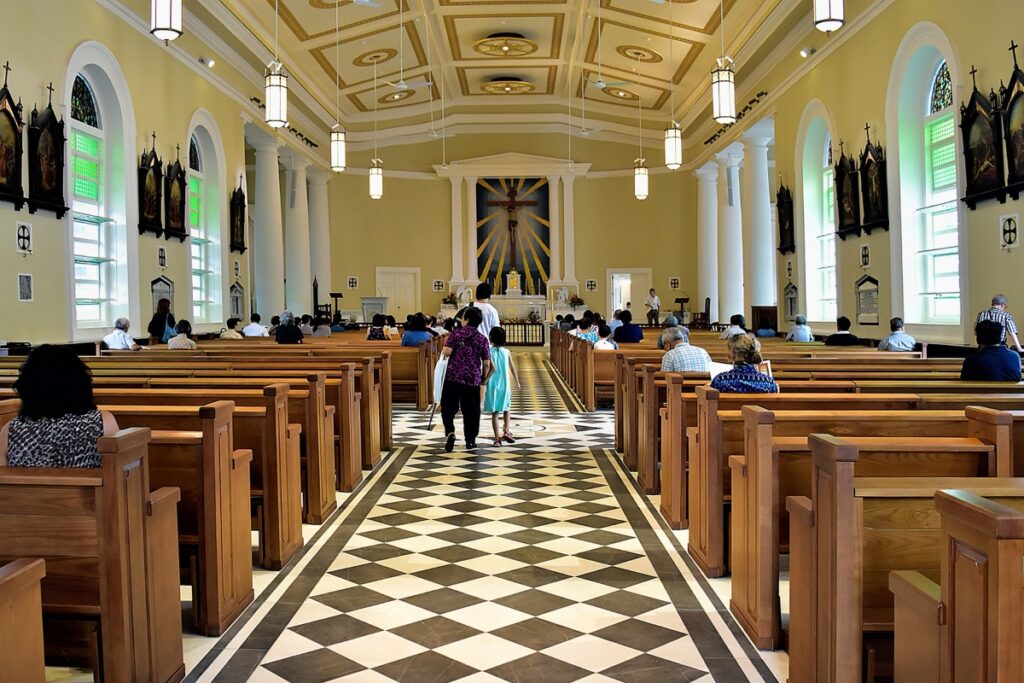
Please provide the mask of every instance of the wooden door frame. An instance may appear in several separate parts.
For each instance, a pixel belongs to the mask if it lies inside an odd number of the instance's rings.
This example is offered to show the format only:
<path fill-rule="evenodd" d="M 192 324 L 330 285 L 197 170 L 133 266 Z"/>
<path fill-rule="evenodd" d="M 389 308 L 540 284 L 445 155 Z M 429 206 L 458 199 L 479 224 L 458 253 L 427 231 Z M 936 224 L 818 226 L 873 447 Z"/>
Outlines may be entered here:
<path fill-rule="evenodd" d="M 403 267 L 377 266 L 375 269 L 375 289 L 379 297 L 381 275 L 387 273 L 411 273 L 415 275 L 414 280 L 414 310 L 407 313 L 408 314 L 414 313 L 418 311 L 422 311 L 421 284 L 421 280 L 422 276 L 420 267 Z"/>

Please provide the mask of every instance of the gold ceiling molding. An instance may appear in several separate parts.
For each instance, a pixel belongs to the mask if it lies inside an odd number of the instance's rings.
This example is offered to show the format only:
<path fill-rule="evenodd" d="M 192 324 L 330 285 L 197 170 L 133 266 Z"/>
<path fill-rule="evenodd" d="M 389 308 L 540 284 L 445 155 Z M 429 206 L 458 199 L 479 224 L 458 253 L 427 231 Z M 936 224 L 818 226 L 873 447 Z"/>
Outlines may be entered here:
<path fill-rule="evenodd" d="M 281 21 L 300 41 L 305 42 L 337 33 L 337 27 L 333 26 L 333 14 L 330 21 L 332 28 L 312 34 L 302 26 L 295 15 L 288 7 L 287 0 L 280 0 L 279 8 Z M 398 2 L 405 2 L 405 11 L 409 12 L 408 0 L 395 0 L 395 9 L 367 19 L 344 24 L 345 28 L 349 28 L 378 21 L 398 15 L 400 10 Z M 327 9 L 334 10 L 335 4 L 323 2 L 319 0 L 309 0 L 310 6 L 319 9 Z M 266 0 L 273 13 L 277 0 Z M 343 2 L 340 6 L 343 6 L 349 2 Z"/>
<path fill-rule="evenodd" d="M 503 79 L 499 78 L 484 83 L 481 87 L 482 91 L 489 94 L 500 95 L 505 95 L 526 94 L 532 92 L 534 88 L 533 84 L 529 82 L 512 78 Z"/>
<path fill-rule="evenodd" d="M 617 101 L 635 101 L 639 100 L 639 95 L 634 91 L 619 87 L 610 86 L 600 90 L 603 94 Z"/>
<path fill-rule="evenodd" d="M 456 7 L 494 5 L 565 5 L 569 0 L 466 0 L 462 1 L 454 0 L 438 0 L 439 6 Z"/>
<path fill-rule="evenodd" d="M 416 94 L 416 89 L 410 89 L 408 90 L 398 91 L 379 97 L 378 102 L 382 104 L 392 104 L 412 97 Z"/>
<path fill-rule="evenodd" d="M 512 15 L 500 14 L 444 15 L 444 27 L 453 60 L 458 61 L 493 60 L 493 56 L 468 57 L 462 54 L 461 48 L 462 42 L 459 38 L 455 20 L 464 19 L 487 19 L 504 20 L 509 23 L 518 18 L 549 18 L 553 20 L 551 49 L 546 56 L 535 53 L 531 56 L 521 58 L 526 59 L 558 59 L 561 54 L 565 13 L 518 13 Z M 515 27 L 505 27 L 509 31 L 516 31 Z M 535 1 L 528 4 L 537 4 Z"/>
<path fill-rule="evenodd" d="M 437 80 L 429 71 L 413 75 L 406 71 L 405 76 L 406 80 L 429 80 L 433 84 L 427 88 L 413 88 L 403 91 L 396 91 L 393 87 L 383 83 L 383 75 L 379 78 L 377 88 L 377 103 L 384 108 L 393 109 L 429 103 L 431 97 L 436 100 L 440 97 L 437 87 Z M 374 111 L 374 90 L 372 86 L 343 95 L 361 112 L 365 113 Z M 403 93 L 401 98 L 394 100 L 386 99 L 389 95 Z M 422 93 L 432 95 L 422 98 L 417 98 L 413 96 Z M 368 95 L 365 103 L 362 98 Z"/>
<path fill-rule="evenodd" d="M 456 71 L 462 94 L 466 96 L 484 96 L 489 93 L 474 91 L 470 88 L 468 76 L 468 71 L 495 71 L 494 67 L 474 66 L 469 67 L 457 66 Z M 538 70 L 547 69 L 547 74 L 546 85 L 544 91 L 537 91 L 536 86 L 528 93 L 521 94 L 540 95 L 549 95 L 554 94 L 557 75 L 558 67 L 553 64 L 548 66 L 539 66 L 525 67 L 531 70 Z"/>
<path fill-rule="evenodd" d="M 616 52 L 622 56 L 633 61 L 638 61 L 642 63 L 658 63 L 662 62 L 664 58 L 656 51 L 636 45 L 620 45 L 616 48 Z"/>
<path fill-rule="evenodd" d="M 692 66 L 703 47 L 703 43 L 690 40 L 677 35 L 671 35 L 667 33 L 653 32 L 631 25 L 606 19 L 602 19 L 602 27 L 608 25 L 615 26 L 644 34 L 673 40 L 678 43 L 683 43 L 687 52 L 680 62 L 679 66 L 673 74 L 670 81 L 658 76 L 648 75 L 647 79 L 678 85 Z M 585 61 L 593 66 L 597 66 L 597 49 L 598 45 L 597 22 L 596 18 L 592 21 L 590 34 L 586 53 L 584 57 Z M 603 70 L 629 74 L 632 78 L 633 72 L 608 64 L 602 64 Z M 635 55 L 630 59 L 635 60 Z"/>
<path fill-rule="evenodd" d="M 427 66 L 426 56 L 416 30 L 414 21 L 407 21 L 403 26 L 395 25 L 387 26 L 380 29 L 341 40 L 339 45 L 346 45 L 357 42 L 361 42 L 374 37 L 378 37 L 382 34 L 397 31 L 401 35 L 403 27 L 416 58 L 416 63 L 404 65 L 405 70 L 419 68 Z M 339 87 L 346 88 L 372 82 L 372 72 L 368 77 L 359 80 L 347 81 L 338 74 L 334 67 L 334 42 L 310 49 L 310 53 L 314 59 L 321 67 L 329 78 L 338 82 Z M 369 51 L 365 54 L 384 51 L 392 51 L 398 54 L 396 49 L 388 47 L 379 47 Z M 378 77 L 387 78 L 399 73 L 399 68 L 387 73 L 379 73 Z M 360 66 L 361 69 L 373 68 L 373 62 Z"/>
<path fill-rule="evenodd" d="M 488 57 L 507 58 L 520 58 L 525 57 L 537 51 L 539 47 L 538 43 L 519 34 L 509 32 L 493 33 L 485 38 L 476 41 L 473 45 L 473 50 Z"/>
<path fill-rule="evenodd" d="M 673 27 L 711 36 L 716 31 L 720 21 L 719 7 L 716 5 L 708 22 L 702 26 L 684 23 L 677 19 L 671 22 Z M 623 0 L 600 0 L 602 8 L 618 13 L 647 20 L 668 26 L 669 22 L 667 17 L 663 17 L 614 6 L 611 2 Z M 727 15 L 738 0 L 724 0 L 724 10 Z M 691 4 L 697 0 L 686 1 L 674 0 L 673 4 L 679 5 L 684 4 Z"/>
<path fill-rule="evenodd" d="M 596 79 L 598 75 L 596 70 L 584 68 L 580 82 L 575 89 L 575 97 L 585 97 L 590 101 L 614 104 L 636 108 L 635 99 L 631 100 L 627 97 L 600 97 L 601 94 L 605 94 L 610 90 L 622 90 L 640 96 L 639 89 L 647 89 L 659 93 L 652 105 L 643 105 L 644 110 L 655 111 L 661 109 L 670 97 L 670 89 L 648 84 L 631 83 L 637 90 L 614 86 L 602 90 L 584 85 L 584 81 L 590 81 Z M 606 79 L 609 75 L 603 74 Z"/>
<path fill-rule="evenodd" d="M 370 67 L 384 63 L 398 56 L 398 51 L 392 48 L 378 48 L 359 55 L 351 61 L 353 65 L 361 67 Z"/>

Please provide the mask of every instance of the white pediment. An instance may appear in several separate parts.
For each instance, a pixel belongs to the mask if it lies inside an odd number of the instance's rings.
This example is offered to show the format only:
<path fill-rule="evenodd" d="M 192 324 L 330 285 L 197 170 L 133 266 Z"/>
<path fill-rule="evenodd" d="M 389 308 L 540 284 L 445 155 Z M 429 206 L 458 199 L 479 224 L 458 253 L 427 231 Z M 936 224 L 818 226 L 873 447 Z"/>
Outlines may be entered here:
<path fill-rule="evenodd" d="M 497 154 L 449 162 L 446 166 L 436 164 L 433 168 L 439 177 L 525 177 L 570 176 L 585 176 L 590 168 L 590 164 L 571 162 L 563 158 L 556 158 L 513 152 Z"/>

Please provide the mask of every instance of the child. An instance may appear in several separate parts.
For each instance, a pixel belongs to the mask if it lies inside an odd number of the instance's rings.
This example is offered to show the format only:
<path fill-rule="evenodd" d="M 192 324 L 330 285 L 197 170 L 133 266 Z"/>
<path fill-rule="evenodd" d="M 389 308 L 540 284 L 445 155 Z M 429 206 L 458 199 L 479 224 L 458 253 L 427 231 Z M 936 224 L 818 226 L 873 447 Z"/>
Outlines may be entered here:
<path fill-rule="evenodd" d="M 616 350 L 619 348 L 617 343 L 612 339 L 613 331 L 607 324 L 600 324 L 598 328 L 599 341 L 594 346 L 595 350 Z"/>
<path fill-rule="evenodd" d="M 493 327 L 490 331 L 489 338 L 491 345 L 490 351 L 493 373 L 486 385 L 484 396 L 484 411 L 492 413 L 492 425 L 494 433 L 494 446 L 501 447 L 503 438 L 507 443 L 516 443 L 510 431 L 511 382 L 515 381 L 515 389 L 520 391 L 521 387 L 515 367 L 512 362 L 509 350 L 505 348 L 506 336 L 504 329 L 500 327 Z M 503 434 L 499 432 L 498 413 L 503 413 L 504 427 Z"/>

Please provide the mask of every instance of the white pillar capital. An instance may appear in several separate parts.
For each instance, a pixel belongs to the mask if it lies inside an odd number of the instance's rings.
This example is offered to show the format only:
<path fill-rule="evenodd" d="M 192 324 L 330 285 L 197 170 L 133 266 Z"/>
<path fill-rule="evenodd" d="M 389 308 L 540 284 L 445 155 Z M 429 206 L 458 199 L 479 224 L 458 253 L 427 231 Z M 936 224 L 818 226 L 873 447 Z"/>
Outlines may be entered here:
<path fill-rule="evenodd" d="M 307 180 L 310 185 L 316 184 L 326 186 L 334 174 L 314 167 L 307 172 Z"/>
<path fill-rule="evenodd" d="M 745 150 L 752 149 L 764 149 L 767 153 L 767 148 L 773 138 L 767 136 L 752 134 L 744 134 L 741 138 Z"/>
<path fill-rule="evenodd" d="M 703 166 L 693 171 L 694 174 L 700 183 L 712 183 L 717 182 L 719 173 L 718 166 L 715 162 L 708 162 Z"/>
<path fill-rule="evenodd" d="M 299 170 L 305 175 L 306 172 L 312 165 L 309 159 L 300 155 L 293 154 L 291 155 L 281 157 L 286 169 L 298 172 Z"/>
<path fill-rule="evenodd" d="M 281 143 L 275 140 L 259 140 L 255 141 L 251 141 L 250 144 L 256 152 L 278 154 L 283 146 Z"/>

